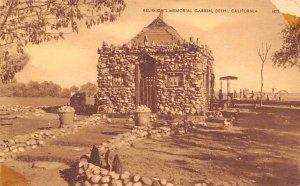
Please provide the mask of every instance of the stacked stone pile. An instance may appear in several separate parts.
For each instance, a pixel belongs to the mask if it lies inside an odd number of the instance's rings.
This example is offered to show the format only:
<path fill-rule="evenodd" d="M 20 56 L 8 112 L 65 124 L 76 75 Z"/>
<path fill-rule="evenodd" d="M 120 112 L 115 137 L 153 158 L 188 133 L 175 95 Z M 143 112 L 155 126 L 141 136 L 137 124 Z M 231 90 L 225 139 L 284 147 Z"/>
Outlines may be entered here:
<path fill-rule="evenodd" d="M 153 178 L 145 177 L 138 174 L 132 174 L 127 171 L 122 172 L 124 173 L 119 173 L 100 167 L 88 162 L 88 158 L 81 158 L 78 164 L 78 170 L 76 186 L 83 186 L 81 185 L 88 186 L 171 186 L 175 185 L 165 179 Z"/>
<path fill-rule="evenodd" d="M 139 173 L 133 174 L 128 171 L 123 171 L 119 172 L 104 168 L 102 166 L 98 166 L 90 162 L 90 157 L 87 155 L 83 155 L 80 159 L 77 165 L 76 183 L 73 185 L 78 186 L 214 186 L 237 185 L 245 185 L 242 184 L 231 182 L 230 183 L 226 182 L 218 182 L 214 183 L 211 179 L 202 179 L 202 180 L 192 184 L 193 180 L 187 180 L 183 183 L 176 183 L 176 181 L 172 181 L 162 178 L 154 177 L 154 178 L 143 176 Z"/>

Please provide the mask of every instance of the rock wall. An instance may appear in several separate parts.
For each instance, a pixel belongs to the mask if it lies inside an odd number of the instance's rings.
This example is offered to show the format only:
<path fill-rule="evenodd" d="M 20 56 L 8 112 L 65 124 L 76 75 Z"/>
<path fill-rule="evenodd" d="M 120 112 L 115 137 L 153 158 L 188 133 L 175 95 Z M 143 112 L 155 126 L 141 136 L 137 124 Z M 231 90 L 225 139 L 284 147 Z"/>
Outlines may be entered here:
<path fill-rule="evenodd" d="M 156 74 L 156 111 L 161 114 L 165 114 L 169 113 L 183 115 L 181 114 L 203 115 L 209 106 L 211 97 L 213 94 L 213 58 L 210 50 L 205 46 L 191 41 L 180 45 L 164 46 L 153 45 L 133 46 L 129 46 L 125 45 L 121 47 L 108 46 L 104 43 L 102 48 L 98 50 L 100 56 L 98 62 L 98 93 L 96 97 L 96 104 L 98 107 L 98 111 L 106 113 L 132 113 L 136 106 L 136 92 L 137 88 L 136 83 L 137 66 L 142 63 L 147 63 L 147 61 L 154 61 Z M 176 86 L 171 86 L 169 78 L 175 74 L 180 78 L 180 85 Z M 120 82 L 116 82 L 115 77 L 120 77 Z"/>

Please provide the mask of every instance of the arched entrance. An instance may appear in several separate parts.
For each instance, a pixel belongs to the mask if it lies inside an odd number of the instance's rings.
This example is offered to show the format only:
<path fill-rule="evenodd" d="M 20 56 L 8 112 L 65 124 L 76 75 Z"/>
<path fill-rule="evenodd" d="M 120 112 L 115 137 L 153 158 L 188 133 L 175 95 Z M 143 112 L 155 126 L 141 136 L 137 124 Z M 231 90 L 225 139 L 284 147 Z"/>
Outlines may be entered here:
<path fill-rule="evenodd" d="M 147 58 L 143 60 L 138 64 L 136 66 L 136 104 L 137 106 L 144 105 L 148 106 L 151 110 L 152 112 L 156 112 L 156 66 L 155 62 L 152 58 L 148 57 Z"/>

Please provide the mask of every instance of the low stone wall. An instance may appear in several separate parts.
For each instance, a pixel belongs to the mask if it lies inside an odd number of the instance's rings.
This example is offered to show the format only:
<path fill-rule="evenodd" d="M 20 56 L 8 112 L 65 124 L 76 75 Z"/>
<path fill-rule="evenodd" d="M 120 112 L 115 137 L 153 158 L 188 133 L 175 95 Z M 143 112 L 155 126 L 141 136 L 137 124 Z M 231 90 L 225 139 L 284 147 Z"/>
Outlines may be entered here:
<path fill-rule="evenodd" d="M 45 115 L 45 111 L 43 109 L 44 107 L 29 106 L 11 105 L 1 105 L 0 108 L 0 115 L 2 119 L 4 116 L 5 115 L 11 115 L 11 113 L 13 113 L 15 118 L 11 118 L 12 119 L 21 118 L 28 118 L 41 116 Z M 3 118 L 5 119 L 10 119 L 10 118 Z M 7 112 L 6 114 L 4 113 Z"/>
<path fill-rule="evenodd" d="M 140 186 L 145 185 L 152 186 L 150 185 L 157 186 L 163 185 L 168 186 L 173 186 L 174 184 L 170 182 L 169 183 L 166 179 L 152 178 L 141 176 L 138 174 L 134 175 L 127 171 L 124 172 L 120 174 L 113 171 L 110 171 L 90 163 L 88 163 L 88 159 L 84 158 L 83 158 L 79 161 L 78 166 L 78 182 L 74 185 L 79 186 L 83 185 L 86 186 L 98 185 L 107 186 Z"/>

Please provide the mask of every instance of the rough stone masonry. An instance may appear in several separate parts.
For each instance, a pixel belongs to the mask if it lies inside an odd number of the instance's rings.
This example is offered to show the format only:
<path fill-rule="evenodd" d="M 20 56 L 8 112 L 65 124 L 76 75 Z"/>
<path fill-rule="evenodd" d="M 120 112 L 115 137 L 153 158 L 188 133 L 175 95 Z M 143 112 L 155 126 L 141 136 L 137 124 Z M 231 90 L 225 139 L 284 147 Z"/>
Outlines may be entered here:
<path fill-rule="evenodd" d="M 97 67 L 98 69 L 98 91 L 95 102 L 98 107 L 98 112 L 107 113 L 132 113 L 138 105 L 146 105 L 151 108 L 152 112 L 160 114 L 197 115 L 204 115 L 210 104 L 214 90 L 214 84 L 213 59 L 211 50 L 205 45 L 201 44 L 198 40 L 194 41 L 191 37 L 189 41 L 182 40 L 173 28 L 165 24 L 160 16 L 148 26 L 144 28 L 132 41 L 122 46 L 110 46 L 104 42 L 102 48 L 98 49 L 99 58 Z M 146 80 L 142 81 L 144 77 Z"/>

